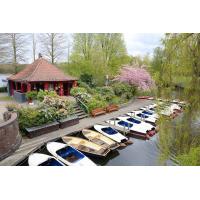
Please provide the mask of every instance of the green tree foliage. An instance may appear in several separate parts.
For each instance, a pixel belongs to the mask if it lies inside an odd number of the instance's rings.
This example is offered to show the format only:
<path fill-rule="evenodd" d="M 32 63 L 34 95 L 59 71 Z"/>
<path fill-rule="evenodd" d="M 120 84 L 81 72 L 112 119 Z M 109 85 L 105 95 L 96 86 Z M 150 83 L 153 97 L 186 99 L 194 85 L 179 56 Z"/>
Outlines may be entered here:
<path fill-rule="evenodd" d="M 104 85 L 105 81 L 105 78 L 107 74 L 111 76 L 116 75 L 120 66 L 123 64 L 129 63 L 131 58 L 127 53 L 123 37 L 123 35 L 118 33 L 101 33 L 97 34 L 91 33 L 77 33 L 73 35 L 73 45 L 72 52 L 70 58 L 70 65 L 65 65 L 61 68 L 66 68 L 66 71 L 72 75 L 79 77 L 82 74 L 87 73 L 93 76 L 96 81 L 97 81 L 97 85 Z"/>
<path fill-rule="evenodd" d="M 195 147 L 197 148 L 191 148 L 189 152 L 189 153 L 180 155 L 179 154 L 178 159 L 181 165 L 190 166 L 199 166 L 200 164 L 200 147 Z"/>
<path fill-rule="evenodd" d="M 200 144 L 200 139 L 199 134 L 194 134 L 194 127 L 198 120 L 200 116 L 200 58 L 199 60 L 200 52 L 200 33 L 182 33 L 180 34 L 166 34 L 166 35 L 163 41 L 163 48 L 161 51 L 157 49 L 154 55 L 153 63 L 153 67 L 158 74 L 157 78 L 159 79 L 160 87 L 161 90 L 160 95 L 164 98 L 175 98 L 171 95 L 174 93 L 174 86 L 179 85 L 183 86 L 182 92 L 178 93 L 176 91 L 176 98 L 185 100 L 188 104 L 187 108 L 184 110 L 184 114 L 176 124 L 175 126 L 163 119 L 160 120 L 160 145 L 163 150 L 166 158 L 170 154 L 176 155 L 180 163 L 184 165 L 186 164 L 191 165 L 198 163 L 196 158 L 198 153 L 198 149 Z"/>
<path fill-rule="evenodd" d="M 80 75 L 80 77 L 79 81 L 86 83 L 88 86 L 93 87 L 95 85 L 93 75 L 92 74 L 84 73 Z"/>

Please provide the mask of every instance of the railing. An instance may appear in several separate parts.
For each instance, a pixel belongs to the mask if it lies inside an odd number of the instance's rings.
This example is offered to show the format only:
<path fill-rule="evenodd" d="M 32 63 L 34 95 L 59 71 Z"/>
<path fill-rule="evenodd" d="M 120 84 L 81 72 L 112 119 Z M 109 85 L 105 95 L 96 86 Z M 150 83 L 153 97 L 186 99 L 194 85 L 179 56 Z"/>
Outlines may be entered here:
<path fill-rule="evenodd" d="M 79 105 L 81 109 L 83 109 L 85 113 L 89 114 L 89 110 L 87 106 L 78 98 L 76 96 L 76 101 L 78 105 Z"/>

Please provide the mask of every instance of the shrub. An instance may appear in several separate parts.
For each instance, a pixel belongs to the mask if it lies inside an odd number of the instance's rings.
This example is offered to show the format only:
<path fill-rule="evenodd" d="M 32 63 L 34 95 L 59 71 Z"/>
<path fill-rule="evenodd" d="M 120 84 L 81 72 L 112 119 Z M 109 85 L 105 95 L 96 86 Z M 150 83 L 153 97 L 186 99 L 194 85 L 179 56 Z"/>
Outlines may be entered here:
<path fill-rule="evenodd" d="M 36 91 L 31 91 L 26 93 L 26 98 L 32 100 L 38 99 L 37 98 L 37 96 L 38 92 Z"/>
<path fill-rule="evenodd" d="M 13 103 L 10 103 L 6 105 L 6 107 L 8 110 L 9 111 L 16 111 L 21 107 L 17 104 Z"/>
<path fill-rule="evenodd" d="M 137 67 L 127 66 L 122 68 L 120 73 L 116 78 L 115 80 L 117 80 L 121 82 L 128 83 L 128 84 L 136 86 L 138 89 L 146 91 L 147 90 L 149 90 L 153 88 L 155 84 L 154 83 L 153 78 L 152 80 L 151 76 L 145 69 Z"/>
<path fill-rule="evenodd" d="M 80 75 L 80 81 L 85 83 L 91 87 L 94 87 L 95 83 L 94 85 L 94 79 L 92 74 L 84 73 Z"/>
<path fill-rule="evenodd" d="M 7 87 L 0 87 L 0 93 L 4 93 L 7 92 Z"/>
<path fill-rule="evenodd" d="M 79 87 L 84 88 L 86 89 L 88 93 L 93 94 L 95 93 L 95 89 L 90 87 L 89 85 L 84 82 L 83 82 L 79 80 L 78 83 Z"/>
<path fill-rule="evenodd" d="M 25 108 L 22 108 L 18 109 L 19 123 L 19 127 L 22 132 L 25 132 L 25 128 L 27 128 L 41 125 L 55 121 L 55 109 L 53 108 L 47 108 L 44 110 L 40 110 L 37 108 L 23 107 Z"/>
<path fill-rule="evenodd" d="M 117 104 L 115 105 L 122 103 L 121 101 L 122 99 L 116 96 L 114 96 L 110 101 L 109 103 L 112 104 Z"/>
<path fill-rule="evenodd" d="M 115 94 L 112 87 L 99 87 L 97 88 L 96 89 L 96 90 L 101 96 L 104 100 L 110 103 L 111 102 L 114 97 L 115 99 Z"/>
<path fill-rule="evenodd" d="M 54 91 L 43 90 L 39 90 L 39 91 L 37 95 L 37 100 L 41 102 L 43 101 L 45 96 L 57 97 L 58 96 L 56 92 Z"/>
<path fill-rule="evenodd" d="M 84 88 L 80 87 L 74 87 L 76 88 L 72 88 L 70 92 L 72 96 L 78 97 L 81 101 L 86 102 L 84 103 L 88 102 L 91 97 L 91 95 L 86 92 L 88 91 Z"/>
<path fill-rule="evenodd" d="M 126 99 L 131 99 L 136 93 L 137 90 L 135 86 L 132 86 L 128 84 L 124 83 L 114 83 L 112 86 L 113 89 L 116 96 L 120 96 L 120 97 L 124 96 L 122 97 Z"/>
<path fill-rule="evenodd" d="M 90 112 L 95 109 L 98 108 L 105 108 L 107 105 L 108 104 L 104 101 L 93 98 L 91 99 L 90 100 L 87 104 L 89 111 Z"/>
<path fill-rule="evenodd" d="M 83 93 L 87 93 L 87 90 L 85 88 L 81 87 L 75 87 L 70 90 L 70 94 L 73 96 L 77 96 Z"/>

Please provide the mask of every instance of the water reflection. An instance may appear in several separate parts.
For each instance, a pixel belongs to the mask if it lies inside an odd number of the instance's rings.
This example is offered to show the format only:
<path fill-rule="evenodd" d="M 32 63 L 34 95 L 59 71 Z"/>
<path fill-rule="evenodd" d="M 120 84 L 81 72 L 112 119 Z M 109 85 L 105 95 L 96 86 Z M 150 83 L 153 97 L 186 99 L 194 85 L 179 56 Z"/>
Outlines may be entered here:
<path fill-rule="evenodd" d="M 173 94 L 173 98 L 177 98 L 183 100 L 187 101 L 188 105 L 184 107 L 184 112 L 178 117 L 174 120 L 167 120 L 162 116 L 158 122 L 160 129 L 160 135 L 159 144 L 162 151 L 160 158 L 160 163 L 165 162 L 165 160 L 169 158 L 172 154 L 175 158 L 183 155 L 187 155 L 190 152 L 191 148 L 195 148 L 200 146 L 200 111 L 199 113 L 200 107 L 200 99 L 199 86 L 192 81 L 191 85 L 184 89 L 179 90 L 178 92 L 173 92 L 172 88 L 162 89 L 161 96 L 172 100 L 172 96 L 169 94 Z"/>

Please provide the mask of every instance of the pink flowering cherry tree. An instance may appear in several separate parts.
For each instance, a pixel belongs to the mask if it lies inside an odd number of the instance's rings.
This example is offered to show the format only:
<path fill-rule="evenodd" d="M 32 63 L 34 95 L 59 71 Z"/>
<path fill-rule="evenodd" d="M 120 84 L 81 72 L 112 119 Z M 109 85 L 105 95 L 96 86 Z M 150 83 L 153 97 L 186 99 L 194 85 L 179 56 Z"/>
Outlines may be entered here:
<path fill-rule="evenodd" d="M 155 86 L 153 79 L 152 80 L 151 76 L 148 71 L 143 68 L 127 66 L 126 66 L 122 68 L 119 75 L 114 79 L 118 81 L 128 83 L 128 84 L 136 86 L 139 89 L 145 91 L 147 91 L 151 89 Z"/>

